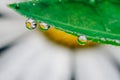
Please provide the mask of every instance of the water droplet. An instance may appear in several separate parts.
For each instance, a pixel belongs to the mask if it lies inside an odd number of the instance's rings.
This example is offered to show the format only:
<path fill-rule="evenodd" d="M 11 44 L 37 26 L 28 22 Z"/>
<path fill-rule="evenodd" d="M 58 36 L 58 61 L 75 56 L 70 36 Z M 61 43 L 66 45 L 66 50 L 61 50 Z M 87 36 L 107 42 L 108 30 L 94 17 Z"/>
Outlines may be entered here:
<path fill-rule="evenodd" d="M 94 0 L 90 0 L 90 3 L 94 3 L 96 1 Z"/>
<path fill-rule="evenodd" d="M 62 0 L 59 0 L 60 3 Z"/>
<path fill-rule="evenodd" d="M 108 38 L 106 38 L 106 41 L 115 42 L 115 40 Z"/>
<path fill-rule="evenodd" d="M 16 4 L 15 8 L 17 9 L 21 8 L 19 6 L 19 0 L 14 1 L 16 2 Z"/>
<path fill-rule="evenodd" d="M 120 44 L 120 40 L 115 40 L 116 43 Z"/>
<path fill-rule="evenodd" d="M 27 27 L 30 31 L 31 30 L 35 29 L 37 25 L 36 24 L 34 20 L 29 18 L 29 20 L 28 18 L 25 23 L 26 25 L 26 29 Z"/>
<path fill-rule="evenodd" d="M 33 3 L 33 7 L 34 6 L 37 4 Z"/>
<path fill-rule="evenodd" d="M 17 4 L 15 7 L 16 9 L 20 9 L 20 8 Z"/>
<path fill-rule="evenodd" d="M 104 38 L 99 38 L 101 39 L 99 40 L 106 41 L 106 39 Z"/>
<path fill-rule="evenodd" d="M 82 35 L 78 37 L 78 43 L 81 45 L 85 45 L 87 42 L 87 40 L 86 36 Z"/>
<path fill-rule="evenodd" d="M 39 25 L 39 26 L 41 30 L 48 30 L 50 27 L 51 26 L 43 22 L 42 21 Z"/>

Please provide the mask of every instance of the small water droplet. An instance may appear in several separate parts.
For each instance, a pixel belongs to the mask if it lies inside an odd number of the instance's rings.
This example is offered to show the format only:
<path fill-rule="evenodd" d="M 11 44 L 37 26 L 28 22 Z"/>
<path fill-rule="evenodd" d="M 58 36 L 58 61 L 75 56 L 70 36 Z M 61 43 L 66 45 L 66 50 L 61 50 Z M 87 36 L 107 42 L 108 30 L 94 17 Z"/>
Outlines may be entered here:
<path fill-rule="evenodd" d="M 33 7 L 34 6 L 37 4 L 33 3 Z"/>
<path fill-rule="evenodd" d="M 62 0 L 59 0 L 60 3 Z"/>
<path fill-rule="evenodd" d="M 50 27 L 51 26 L 43 22 L 42 21 L 39 25 L 39 26 L 41 30 L 48 30 Z"/>
<path fill-rule="evenodd" d="M 37 25 L 36 24 L 34 20 L 30 18 L 26 20 L 25 25 L 26 23 L 26 29 L 27 27 L 30 31 L 31 30 L 35 29 Z"/>
<path fill-rule="evenodd" d="M 120 44 L 120 40 L 115 40 L 116 43 Z"/>
<path fill-rule="evenodd" d="M 115 40 L 108 38 L 106 38 L 106 40 L 111 42 L 115 42 Z"/>
<path fill-rule="evenodd" d="M 90 0 L 90 3 L 94 3 L 96 1 L 94 0 Z"/>
<path fill-rule="evenodd" d="M 15 8 L 17 9 L 21 8 L 19 6 L 19 0 L 14 1 L 16 2 L 16 4 Z"/>
<path fill-rule="evenodd" d="M 87 42 L 87 40 L 86 36 L 82 35 L 78 37 L 78 43 L 81 45 L 85 45 Z"/>
<path fill-rule="evenodd" d="M 99 40 L 106 41 L 106 39 L 104 38 L 99 38 L 101 39 Z"/>
<path fill-rule="evenodd" d="M 16 9 L 20 9 L 20 8 L 17 4 L 15 7 Z"/>

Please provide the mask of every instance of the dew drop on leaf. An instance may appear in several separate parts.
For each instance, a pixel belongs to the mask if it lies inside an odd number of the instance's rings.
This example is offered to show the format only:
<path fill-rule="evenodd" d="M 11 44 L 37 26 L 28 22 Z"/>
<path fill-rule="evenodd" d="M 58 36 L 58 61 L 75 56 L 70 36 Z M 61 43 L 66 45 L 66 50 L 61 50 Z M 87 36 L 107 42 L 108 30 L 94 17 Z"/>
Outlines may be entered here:
<path fill-rule="evenodd" d="M 78 37 L 78 43 L 81 45 L 85 45 L 87 42 L 87 40 L 86 36 L 82 35 Z"/>
<path fill-rule="evenodd" d="M 91 3 L 94 3 L 96 1 L 94 0 L 90 0 Z"/>
<path fill-rule="evenodd" d="M 120 40 L 115 40 L 116 43 L 120 44 Z"/>
<path fill-rule="evenodd" d="M 60 3 L 62 0 L 59 0 Z"/>
<path fill-rule="evenodd" d="M 33 7 L 34 6 L 37 4 L 33 3 Z"/>
<path fill-rule="evenodd" d="M 55 28 L 63 31 L 70 34 L 80 36 L 77 39 L 79 43 L 79 44 L 84 45 L 87 43 L 87 40 L 91 40 L 93 42 L 101 43 L 106 44 L 119 45 L 120 47 L 120 37 L 119 32 L 120 26 L 119 28 L 120 22 L 119 24 L 120 18 L 120 12 L 118 4 L 114 4 L 111 2 L 120 2 L 119 0 L 28 0 L 30 1 L 25 0 L 25 2 L 19 2 L 19 4 L 17 3 L 9 4 L 9 7 L 13 9 L 17 12 L 29 18 L 32 18 L 38 21 L 48 22 L 46 23 L 35 22 L 30 20 L 31 21 L 27 20 L 26 25 L 27 28 L 31 30 L 37 27 L 42 30 L 47 30 L 52 26 L 50 26 L 46 24 L 50 24 L 56 25 Z M 59 16 L 58 13 L 61 13 Z M 15 6 L 18 5 L 18 7 Z M 67 11 L 62 11 L 65 10 Z M 61 17 L 64 16 L 63 18 Z M 82 34 L 81 36 L 79 35 Z M 51 4 L 48 4 L 49 3 Z M 56 4 L 53 4 L 54 3 Z"/>
<path fill-rule="evenodd" d="M 99 38 L 101 39 L 99 40 L 106 41 L 106 39 L 104 38 Z"/>
<path fill-rule="evenodd" d="M 17 9 L 21 8 L 19 6 L 19 0 L 17 0 L 15 2 L 16 4 L 15 8 Z"/>
<path fill-rule="evenodd" d="M 26 23 L 26 28 L 29 28 L 27 29 L 32 30 L 36 28 L 36 24 L 34 20 L 30 18 L 26 20 L 25 25 Z"/>
<path fill-rule="evenodd" d="M 48 30 L 50 27 L 51 26 L 43 22 L 42 21 L 39 25 L 39 28 L 42 30 Z"/>

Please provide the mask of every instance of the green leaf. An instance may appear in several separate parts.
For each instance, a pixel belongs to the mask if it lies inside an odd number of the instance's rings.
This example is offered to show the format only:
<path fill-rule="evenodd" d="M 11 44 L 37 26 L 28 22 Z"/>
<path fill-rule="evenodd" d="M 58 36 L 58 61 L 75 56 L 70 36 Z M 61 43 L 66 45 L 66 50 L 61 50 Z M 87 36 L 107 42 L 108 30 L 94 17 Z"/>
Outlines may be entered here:
<path fill-rule="evenodd" d="M 83 1 L 89 1 L 87 0 L 65 0 L 61 1 L 51 0 L 54 1 L 50 3 L 49 1 L 45 0 L 45 2 L 43 1 L 37 0 L 39 1 L 31 1 L 23 2 L 19 3 L 19 8 L 16 8 L 16 4 L 10 4 L 9 7 L 10 7 L 19 13 L 29 18 L 31 18 L 37 21 L 43 21 L 49 24 L 58 29 L 66 32 L 72 35 L 78 36 L 79 37 L 80 35 L 84 35 L 86 36 L 88 40 L 90 40 L 94 42 L 98 42 L 100 43 L 116 45 L 120 46 L 120 4 L 117 4 L 112 1 L 102 0 L 104 1 L 98 0 L 97 4 L 96 2 L 91 4 Z M 33 5 L 34 4 L 36 5 Z"/>

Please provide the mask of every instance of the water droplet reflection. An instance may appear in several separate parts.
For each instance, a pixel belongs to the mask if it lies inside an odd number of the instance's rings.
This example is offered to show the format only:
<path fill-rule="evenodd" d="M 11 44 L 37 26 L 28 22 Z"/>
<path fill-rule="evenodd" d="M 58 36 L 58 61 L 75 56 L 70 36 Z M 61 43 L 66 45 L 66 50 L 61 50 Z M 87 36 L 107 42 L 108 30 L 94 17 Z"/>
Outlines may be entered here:
<path fill-rule="evenodd" d="M 48 30 L 50 27 L 51 26 L 43 22 L 42 21 L 39 25 L 39 28 L 42 30 Z"/>
<path fill-rule="evenodd" d="M 27 27 L 30 31 L 31 30 L 35 29 L 37 25 L 36 24 L 34 20 L 30 18 L 26 20 L 25 25 L 26 23 L 26 29 Z"/>
<path fill-rule="evenodd" d="M 87 42 L 87 40 L 86 36 L 82 35 L 78 37 L 78 43 L 81 45 L 85 45 Z"/>

